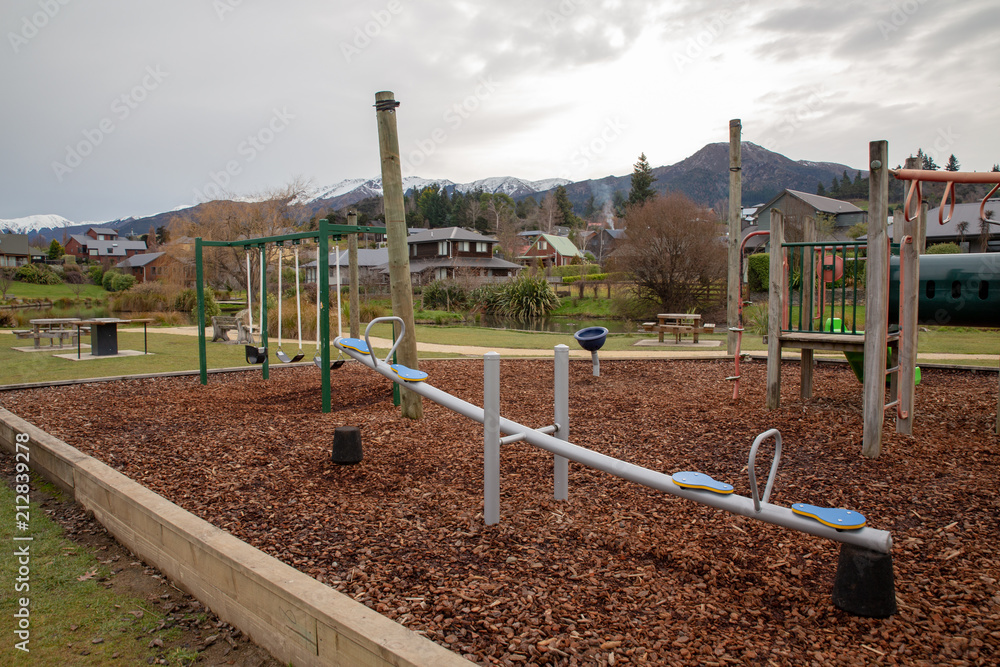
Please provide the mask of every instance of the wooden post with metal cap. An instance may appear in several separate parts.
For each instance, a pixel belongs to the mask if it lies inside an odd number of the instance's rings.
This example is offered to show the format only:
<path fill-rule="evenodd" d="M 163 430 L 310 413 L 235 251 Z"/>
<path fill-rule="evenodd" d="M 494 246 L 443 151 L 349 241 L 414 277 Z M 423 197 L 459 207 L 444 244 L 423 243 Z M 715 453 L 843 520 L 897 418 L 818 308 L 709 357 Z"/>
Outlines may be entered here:
<path fill-rule="evenodd" d="M 416 371 L 418 366 L 408 248 L 398 135 L 395 110 L 399 105 L 391 91 L 380 91 L 375 94 L 385 217 L 388 245 L 391 301 L 394 315 L 401 318 L 404 323 L 403 339 L 397 349 L 399 363 Z M 405 418 L 418 419 L 422 418 L 422 401 L 419 395 L 404 388 L 402 392 L 401 413 Z"/>

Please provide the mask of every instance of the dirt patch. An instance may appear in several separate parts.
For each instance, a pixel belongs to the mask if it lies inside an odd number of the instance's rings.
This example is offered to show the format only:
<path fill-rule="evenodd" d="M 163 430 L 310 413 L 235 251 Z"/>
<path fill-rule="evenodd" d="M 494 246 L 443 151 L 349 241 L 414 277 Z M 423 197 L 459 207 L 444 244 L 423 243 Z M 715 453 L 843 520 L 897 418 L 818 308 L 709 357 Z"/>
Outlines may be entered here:
<path fill-rule="evenodd" d="M 749 495 L 745 466 L 751 440 L 768 427 L 782 431 L 784 455 L 771 501 L 784 507 L 799 501 L 859 510 L 873 527 L 893 532 L 898 615 L 886 620 L 855 618 L 835 608 L 829 599 L 840 545 L 664 495 L 571 463 L 569 503 L 552 501 L 551 456 L 520 442 L 502 449 L 501 524 L 487 528 L 482 521 L 482 427 L 426 400 L 422 422 L 403 421 L 391 404 L 391 383 L 354 363 L 334 372 L 334 413 L 321 414 L 319 376 L 315 368 L 275 369 L 269 382 L 251 374 L 213 375 L 205 388 L 194 378 L 152 379 L 1 394 L 2 405 L 203 518 L 456 652 L 484 664 L 724 664 L 771 661 L 777 664 L 993 664 L 1000 645 L 999 501 L 995 488 L 1000 442 L 995 434 L 996 374 L 928 370 L 918 390 L 916 438 L 896 435 L 887 419 L 882 457 L 874 461 L 861 457 L 861 387 L 847 368 L 817 367 L 814 400 L 798 400 L 797 363 L 783 368 L 783 408 L 764 410 L 765 370 L 762 362 L 744 365 L 740 402 L 732 403 L 729 363 L 608 360 L 594 379 L 589 361 L 571 361 L 571 438 L 574 443 L 664 472 L 696 469 L 733 484 L 739 494 Z M 502 361 L 502 414 L 538 427 L 552 422 L 552 361 Z M 476 404 L 482 403 L 482 363 L 437 359 L 422 364 L 434 385 Z M 334 428 L 343 425 L 361 426 L 366 459 L 357 466 L 339 467 L 328 461 Z"/>

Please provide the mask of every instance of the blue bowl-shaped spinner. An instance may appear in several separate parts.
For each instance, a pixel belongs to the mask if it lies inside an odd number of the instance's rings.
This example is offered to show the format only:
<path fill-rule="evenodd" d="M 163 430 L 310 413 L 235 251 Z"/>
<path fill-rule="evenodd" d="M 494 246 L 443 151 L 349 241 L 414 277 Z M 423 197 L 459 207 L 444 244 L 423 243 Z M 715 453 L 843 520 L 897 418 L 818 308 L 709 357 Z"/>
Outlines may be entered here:
<path fill-rule="evenodd" d="M 575 332 L 574 337 L 583 349 L 588 351 L 595 352 L 602 348 L 606 341 L 608 333 L 608 329 L 601 327 L 588 327 Z"/>

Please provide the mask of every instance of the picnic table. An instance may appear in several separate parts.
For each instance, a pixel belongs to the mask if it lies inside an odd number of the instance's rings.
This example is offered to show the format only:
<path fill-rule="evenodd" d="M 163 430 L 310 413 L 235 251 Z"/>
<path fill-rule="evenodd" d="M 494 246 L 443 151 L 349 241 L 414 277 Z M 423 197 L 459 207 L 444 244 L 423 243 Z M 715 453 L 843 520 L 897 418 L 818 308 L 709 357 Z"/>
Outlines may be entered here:
<path fill-rule="evenodd" d="M 148 354 L 147 323 L 154 321 L 150 318 L 146 319 L 94 318 L 89 320 L 78 320 L 71 323 L 78 328 L 85 326 L 90 327 L 91 335 L 91 355 L 96 356 L 109 356 L 118 354 L 117 326 L 121 324 L 142 323 L 144 331 L 144 354 Z M 81 356 L 79 336 L 77 336 L 78 348 L 78 360 Z"/>
<path fill-rule="evenodd" d="M 33 338 L 35 349 L 40 348 L 41 339 L 46 338 L 50 340 L 50 345 L 54 347 L 57 340 L 59 348 L 63 347 L 64 339 L 68 345 L 72 343 L 74 338 L 78 338 L 78 330 L 72 326 L 81 319 L 77 318 L 39 318 L 28 321 L 32 326 L 31 330 L 14 331 L 17 338 Z"/>
<path fill-rule="evenodd" d="M 647 322 L 643 324 L 644 330 L 657 332 L 659 342 L 664 342 L 664 334 L 669 333 L 674 335 L 675 343 L 681 343 L 682 335 L 691 334 L 694 343 L 698 343 L 699 334 L 715 332 L 715 324 L 702 324 L 702 315 L 694 313 L 659 313 L 657 317 L 657 323 Z"/>

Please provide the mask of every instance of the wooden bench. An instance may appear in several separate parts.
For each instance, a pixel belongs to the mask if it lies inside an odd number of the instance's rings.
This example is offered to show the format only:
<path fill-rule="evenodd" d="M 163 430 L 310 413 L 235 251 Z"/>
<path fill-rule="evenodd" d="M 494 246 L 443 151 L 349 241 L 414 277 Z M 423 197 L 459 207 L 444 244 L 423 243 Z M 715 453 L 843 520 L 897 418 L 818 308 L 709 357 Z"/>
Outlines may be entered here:
<path fill-rule="evenodd" d="M 71 345 L 77 342 L 77 332 L 72 330 L 64 329 L 44 329 L 37 332 L 30 330 L 19 330 L 13 332 L 18 339 L 34 339 L 35 347 L 40 347 L 40 341 L 43 339 L 48 339 L 51 346 L 55 347 L 58 340 L 58 346 Z"/>
<path fill-rule="evenodd" d="M 227 334 L 228 331 L 237 331 L 238 335 L 237 343 L 241 337 L 240 332 L 240 328 L 242 324 L 236 317 L 230 316 L 212 316 L 213 336 L 212 342 L 220 341 L 231 342 Z"/>
<path fill-rule="evenodd" d="M 657 327 L 659 334 L 659 342 L 664 342 L 664 333 L 672 333 L 675 339 L 675 343 L 680 343 L 682 335 L 692 333 L 695 327 L 688 325 L 658 325 Z"/>

